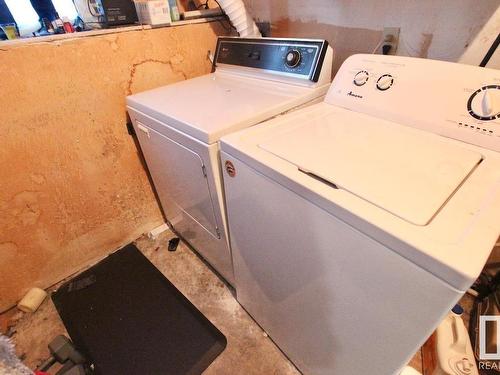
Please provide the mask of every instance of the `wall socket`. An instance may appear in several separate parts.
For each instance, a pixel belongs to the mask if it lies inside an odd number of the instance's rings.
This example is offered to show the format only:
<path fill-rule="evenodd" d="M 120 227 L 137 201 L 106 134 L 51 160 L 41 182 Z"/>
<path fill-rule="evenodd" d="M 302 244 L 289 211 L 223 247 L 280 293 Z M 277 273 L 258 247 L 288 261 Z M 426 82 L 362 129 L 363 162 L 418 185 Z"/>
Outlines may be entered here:
<path fill-rule="evenodd" d="M 383 54 L 384 46 L 389 46 L 391 47 L 387 55 L 396 55 L 399 42 L 400 27 L 384 27 L 383 32 L 382 39 L 383 41 L 377 51 L 378 54 Z"/>

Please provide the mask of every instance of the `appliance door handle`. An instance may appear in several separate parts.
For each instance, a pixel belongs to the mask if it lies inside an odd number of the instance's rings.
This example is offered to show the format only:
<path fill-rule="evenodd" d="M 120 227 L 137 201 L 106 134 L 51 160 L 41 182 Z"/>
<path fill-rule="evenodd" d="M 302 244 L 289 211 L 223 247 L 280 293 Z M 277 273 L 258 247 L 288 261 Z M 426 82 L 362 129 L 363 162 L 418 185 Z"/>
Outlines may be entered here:
<path fill-rule="evenodd" d="M 146 134 L 149 139 L 150 137 L 149 129 L 145 126 L 143 125 L 139 122 L 137 122 L 137 127 L 138 129 Z"/>
<path fill-rule="evenodd" d="M 452 345 L 453 348 L 460 352 L 464 353 L 466 350 L 466 330 L 465 333 L 460 324 L 462 322 L 458 321 L 462 319 L 461 317 L 453 316 L 452 323 L 452 328 L 454 339 L 455 339 Z"/>

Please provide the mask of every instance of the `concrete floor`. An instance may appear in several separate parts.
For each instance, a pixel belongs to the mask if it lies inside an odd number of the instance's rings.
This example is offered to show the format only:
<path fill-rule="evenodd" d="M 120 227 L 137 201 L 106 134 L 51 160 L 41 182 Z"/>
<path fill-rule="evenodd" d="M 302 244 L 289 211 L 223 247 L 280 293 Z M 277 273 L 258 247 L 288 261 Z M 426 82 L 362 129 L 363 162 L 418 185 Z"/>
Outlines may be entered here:
<path fill-rule="evenodd" d="M 176 252 L 167 252 L 168 239 L 174 235 L 170 232 L 164 232 L 155 241 L 143 236 L 136 241 L 136 245 L 152 262 L 208 319 L 222 331 L 228 340 L 227 348 L 210 366 L 203 374 L 210 375 L 242 374 L 249 375 L 299 375 L 298 371 L 242 308 L 235 299 L 229 287 L 219 279 L 204 262 L 185 245 L 181 243 Z M 49 297 L 35 314 L 24 314 L 14 309 L 0 316 L 0 333 L 10 331 L 19 356 L 28 367 L 34 368 L 48 357 L 47 342 L 58 334 L 66 334 L 65 329 Z M 422 365 L 420 350 L 411 362 L 412 366 L 420 370 Z"/>

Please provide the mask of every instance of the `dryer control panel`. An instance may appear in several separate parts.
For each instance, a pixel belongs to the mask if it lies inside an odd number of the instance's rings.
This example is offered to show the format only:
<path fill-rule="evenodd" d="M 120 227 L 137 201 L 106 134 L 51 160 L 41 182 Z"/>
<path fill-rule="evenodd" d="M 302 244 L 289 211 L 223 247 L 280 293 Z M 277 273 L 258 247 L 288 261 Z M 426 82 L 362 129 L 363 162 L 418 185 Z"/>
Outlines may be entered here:
<path fill-rule="evenodd" d="M 289 76 L 314 82 L 318 81 L 322 66 L 328 48 L 328 44 L 327 40 L 293 39 L 259 38 L 258 39 L 246 38 L 223 37 L 218 39 L 217 47 L 214 62 L 214 67 L 225 65 L 229 65 L 246 69 L 257 69 L 268 73 L 285 76 Z"/>
<path fill-rule="evenodd" d="M 428 131 L 500 152 L 500 71 L 491 69 L 441 61 L 395 56 L 367 55 L 354 55 L 346 60 L 335 77 L 325 101 L 332 104 Z"/>

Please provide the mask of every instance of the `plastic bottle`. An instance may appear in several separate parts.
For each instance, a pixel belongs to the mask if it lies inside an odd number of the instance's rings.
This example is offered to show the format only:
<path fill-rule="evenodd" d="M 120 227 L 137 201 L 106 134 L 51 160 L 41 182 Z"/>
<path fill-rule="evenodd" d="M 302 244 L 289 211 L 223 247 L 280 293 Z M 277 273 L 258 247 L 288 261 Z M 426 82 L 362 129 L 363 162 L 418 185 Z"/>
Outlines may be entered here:
<path fill-rule="evenodd" d="M 458 304 L 446 317 L 436 330 L 436 356 L 437 360 L 436 367 L 431 375 L 479 375 L 474 356 L 468 332 L 461 316 L 463 310 Z"/>
<path fill-rule="evenodd" d="M 180 19 L 180 15 L 178 7 L 177 2 L 176 0 L 168 0 L 170 11 L 170 13 L 172 21 L 179 21 Z"/>

